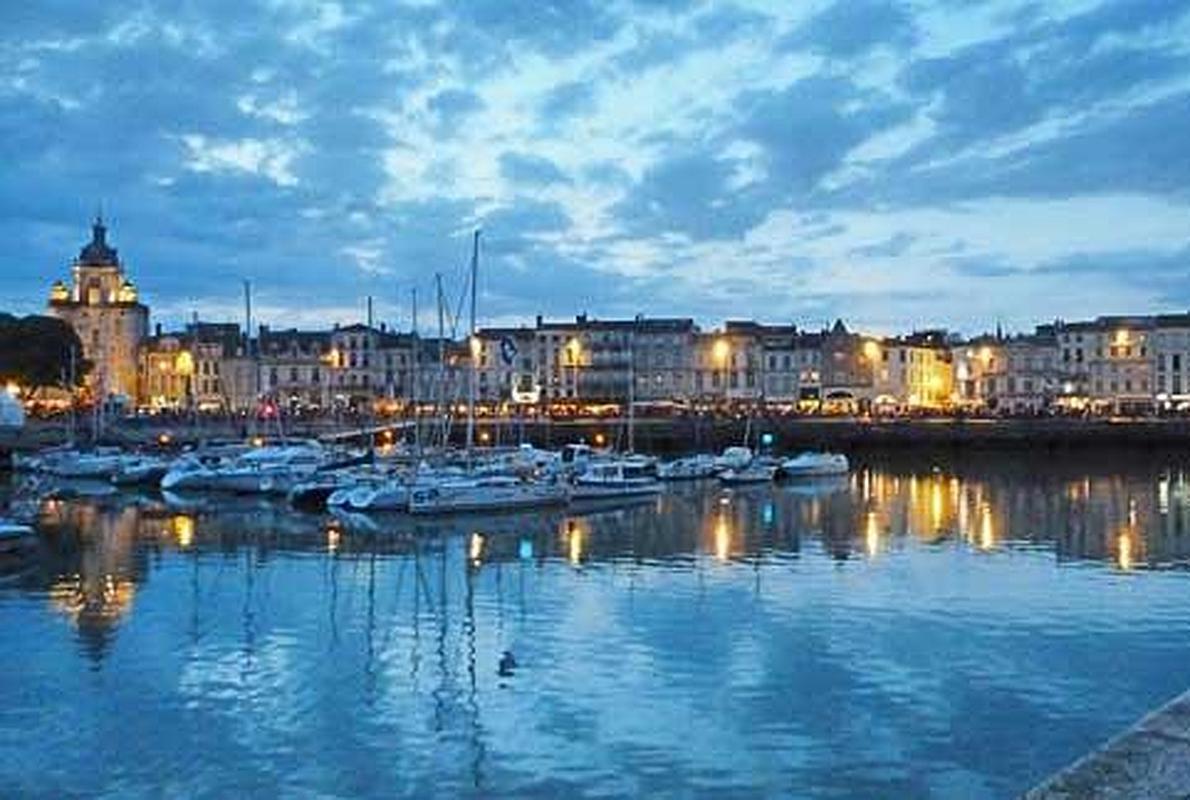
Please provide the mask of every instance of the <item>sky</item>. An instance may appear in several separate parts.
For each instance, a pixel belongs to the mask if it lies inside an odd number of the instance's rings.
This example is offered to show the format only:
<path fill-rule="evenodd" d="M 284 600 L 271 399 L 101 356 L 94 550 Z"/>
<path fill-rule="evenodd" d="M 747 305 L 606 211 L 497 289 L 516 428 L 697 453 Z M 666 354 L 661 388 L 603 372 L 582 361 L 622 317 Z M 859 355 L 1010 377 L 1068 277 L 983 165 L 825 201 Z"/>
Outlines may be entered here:
<path fill-rule="evenodd" d="M 411 290 L 418 290 L 422 328 L 432 327 L 434 273 L 443 273 L 451 310 L 458 310 L 474 228 L 483 229 L 478 319 L 482 324 L 532 323 L 532 317 L 690 315 L 709 328 L 725 318 L 754 318 L 815 328 L 839 317 L 865 330 L 885 333 L 939 325 L 971 333 L 1102 314 L 1186 310 L 1190 295 L 1190 0 L 946 0 L 706 1 L 688 0 L 397 0 L 326 3 L 309 0 L 196 0 L 168 3 L 38 1 L 0 7 L 0 309 L 39 312 L 52 279 L 65 276 L 100 206 L 116 247 L 158 321 L 240 319 L 243 279 L 252 280 L 257 321 L 280 326 L 360 321 L 370 294 L 379 319 L 408 328 Z"/>

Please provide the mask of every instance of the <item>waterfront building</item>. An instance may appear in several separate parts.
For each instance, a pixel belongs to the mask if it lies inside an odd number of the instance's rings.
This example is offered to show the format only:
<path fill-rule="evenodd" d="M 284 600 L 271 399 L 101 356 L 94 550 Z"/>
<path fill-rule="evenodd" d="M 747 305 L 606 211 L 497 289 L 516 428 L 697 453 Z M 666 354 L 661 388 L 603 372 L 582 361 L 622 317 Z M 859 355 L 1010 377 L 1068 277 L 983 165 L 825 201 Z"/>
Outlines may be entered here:
<path fill-rule="evenodd" d="M 726 322 L 721 330 L 698 334 L 694 340 L 694 396 L 705 402 L 736 402 L 761 400 L 763 393 L 762 367 L 764 350 L 763 325 L 749 321 L 731 320 Z"/>
<path fill-rule="evenodd" d="M 137 396 L 138 382 L 139 350 L 148 333 L 149 308 L 140 302 L 136 287 L 126 275 L 116 249 L 107 243 L 107 230 L 100 216 L 93 223 L 91 241 L 82 247 L 72 266 L 70 286 L 58 280 L 51 287 L 48 309 L 49 313 L 69 323 L 81 340 L 83 351 L 80 355 L 93 365 L 86 384 L 96 398 L 120 397 L 132 402 Z"/>
<path fill-rule="evenodd" d="M 790 409 L 794 408 L 798 405 L 800 385 L 799 376 L 800 371 L 798 341 L 801 335 L 795 325 L 765 325 L 759 332 L 763 353 L 763 370 L 762 391 L 765 402 L 771 404 Z"/>
<path fill-rule="evenodd" d="M 1161 410 L 1183 410 L 1190 407 L 1190 313 L 1180 314 L 1158 315 L 1156 319 L 1156 330 L 1153 338 L 1155 369 L 1154 401 Z"/>
<path fill-rule="evenodd" d="M 332 352 L 332 333 L 327 331 L 273 330 L 265 325 L 260 325 L 255 358 L 248 370 L 256 372 L 256 381 L 249 375 L 242 383 L 237 379 L 237 386 L 250 392 L 237 394 L 236 408 L 254 410 L 261 399 L 267 399 L 290 411 L 305 409 L 329 409 L 338 387 L 332 385 L 332 374 L 337 367 L 336 354 Z M 235 367 L 244 368 L 240 362 Z"/>
<path fill-rule="evenodd" d="M 477 357 L 477 398 L 486 404 L 521 403 L 536 404 L 542 395 L 534 366 L 535 331 L 527 327 L 506 328 L 495 327 L 481 329 L 477 332 L 475 348 Z"/>
<path fill-rule="evenodd" d="M 222 380 L 225 360 L 229 352 L 234 355 L 240 337 L 238 326 L 230 325 L 235 337 L 229 342 L 225 339 L 226 331 L 221 327 L 194 324 L 180 334 L 162 334 L 160 330 L 143 342 L 140 351 L 138 406 L 155 410 L 185 410 L 216 411 L 229 407 Z"/>
<path fill-rule="evenodd" d="M 957 406 L 969 411 L 984 411 L 1013 414 L 1042 412 L 1056 403 L 1066 383 L 1060 365 L 1058 341 L 1051 326 L 1040 326 L 1034 334 L 1007 337 L 1001 334 L 981 336 L 951 347 L 954 370 L 954 389 Z"/>
<path fill-rule="evenodd" d="M 823 331 L 821 337 L 821 393 L 823 410 L 835 413 L 854 413 L 869 407 L 873 398 L 875 371 L 882 357 L 878 341 L 850 331 L 841 320 L 836 320 L 830 329 Z"/>
<path fill-rule="evenodd" d="M 1060 321 L 1054 324 L 1054 332 L 1060 346 L 1063 381 L 1070 386 L 1071 405 L 1087 404 L 1094 411 L 1114 413 L 1148 412 L 1154 407 L 1156 367 L 1152 340 L 1156 325 L 1154 316 L 1101 316 L 1092 321 L 1069 323 Z"/>
<path fill-rule="evenodd" d="M 872 347 L 866 347 L 865 359 L 875 364 L 872 385 L 873 403 L 877 410 L 896 411 L 938 410 L 952 406 L 956 401 L 952 346 L 953 342 L 944 330 L 928 330 L 881 340 Z"/>
<path fill-rule="evenodd" d="M 538 317 L 534 333 L 533 361 L 536 371 L 536 383 L 544 401 L 568 400 L 572 402 L 621 404 L 627 402 L 633 383 L 637 402 L 684 399 L 690 393 L 690 371 L 697 328 L 691 318 L 651 318 L 640 316 L 630 320 L 597 320 L 581 314 L 572 322 L 546 321 Z"/>
<path fill-rule="evenodd" d="M 412 394 L 413 358 L 413 340 L 411 334 L 399 334 L 389 330 L 383 322 L 379 327 L 356 324 L 334 328 L 330 335 L 331 350 L 325 357 L 330 367 L 330 381 L 335 402 L 358 408 L 364 407 L 375 401 L 388 401 L 384 404 L 393 410 Z"/>

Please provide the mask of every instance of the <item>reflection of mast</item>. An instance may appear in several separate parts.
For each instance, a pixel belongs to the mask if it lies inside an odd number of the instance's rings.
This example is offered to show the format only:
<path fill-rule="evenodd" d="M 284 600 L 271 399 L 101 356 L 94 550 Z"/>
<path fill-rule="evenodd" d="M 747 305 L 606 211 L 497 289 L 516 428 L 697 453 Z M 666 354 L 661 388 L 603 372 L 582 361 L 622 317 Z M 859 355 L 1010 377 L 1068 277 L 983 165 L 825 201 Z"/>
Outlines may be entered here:
<path fill-rule="evenodd" d="M 246 679 L 251 666 L 252 658 L 255 654 L 255 638 L 254 615 L 252 609 L 252 601 L 254 582 L 254 577 L 251 560 L 251 548 L 245 548 L 245 593 L 242 614 L 244 630 L 244 638 L 243 659 L 241 678 Z"/>
<path fill-rule="evenodd" d="M 480 711 L 478 700 L 476 653 L 476 629 L 474 599 L 474 581 L 479 569 L 471 567 L 468 562 L 465 572 L 466 576 L 465 611 L 465 627 L 467 642 L 467 666 L 468 678 L 467 711 L 470 718 L 471 742 L 473 751 L 472 770 L 473 787 L 479 789 L 482 783 L 482 768 L 485 752 L 481 734 Z"/>
<path fill-rule="evenodd" d="M 366 651 L 365 663 L 366 689 L 369 696 L 373 695 L 375 688 L 374 651 L 375 605 L 376 563 L 376 549 L 373 545 L 369 562 L 369 572 L 367 592 L 366 637 Z"/>

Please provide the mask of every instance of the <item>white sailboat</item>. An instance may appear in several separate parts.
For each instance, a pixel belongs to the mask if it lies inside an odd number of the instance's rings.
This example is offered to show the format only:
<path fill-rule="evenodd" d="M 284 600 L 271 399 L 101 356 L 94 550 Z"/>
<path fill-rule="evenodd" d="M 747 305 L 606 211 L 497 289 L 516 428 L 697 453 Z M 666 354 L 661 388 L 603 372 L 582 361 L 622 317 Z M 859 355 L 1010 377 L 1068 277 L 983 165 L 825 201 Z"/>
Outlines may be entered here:
<path fill-rule="evenodd" d="M 570 495 L 569 487 L 562 483 L 526 481 L 509 476 L 493 476 L 458 480 L 446 480 L 433 484 L 416 486 L 410 491 L 408 505 L 411 514 L 438 514 L 489 511 L 509 511 L 563 505 L 568 502 Z"/>

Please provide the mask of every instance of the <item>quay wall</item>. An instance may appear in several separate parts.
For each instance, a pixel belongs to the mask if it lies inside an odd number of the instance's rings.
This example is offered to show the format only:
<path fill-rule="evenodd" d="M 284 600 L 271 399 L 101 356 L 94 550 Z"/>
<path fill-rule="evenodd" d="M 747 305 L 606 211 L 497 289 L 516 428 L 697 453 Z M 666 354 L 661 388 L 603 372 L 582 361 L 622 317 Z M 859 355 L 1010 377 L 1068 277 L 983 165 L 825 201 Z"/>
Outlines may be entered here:
<path fill-rule="evenodd" d="M 981 449 L 1048 452 L 1096 447 L 1126 447 L 1150 449 L 1185 449 L 1190 455 L 1190 419 L 1092 420 L 1055 418 L 1033 419 L 926 419 L 883 421 L 843 418 L 776 417 L 754 419 L 695 417 L 638 419 L 635 426 L 636 451 L 664 455 L 675 455 L 697 451 L 720 451 L 727 446 L 747 442 L 755 448 L 765 434 L 772 435 L 772 447 L 778 454 L 806 449 L 831 449 L 849 453 L 876 450 L 944 451 Z M 522 441 L 549 448 L 580 441 L 624 448 L 627 444 L 627 426 L 624 420 L 612 418 L 554 421 L 482 418 L 476 426 L 480 443 L 513 444 Z M 241 422 L 206 420 L 198 424 L 177 421 L 140 420 L 134 423 L 110 424 L 100 439 L 106 444 L 146 445 L 166 434 L 175 445 L 215 438 L 238 438 L 254 430 Z M 66 435 L 61 423 L 35 421 L 20 432 L 0 432 L 0 466 L 12 451 L 32 450 L 65 441 Z M 339 435 L 366 427 L 384 429 L 385 421 L 312 419 L 286 422 L 285 433 L 295 436 Z M 452 441 L 462 444 L 466 426 L 460 421 L 452 426 Z"/>
<path fill-rule="evenodd" d="M 1118 800 L 1124 798 L 1190 798 L 1190 691 L 1144 718 L 1119 736 L 1050 778 L 1024 795 L 1021 800 Z"/>

